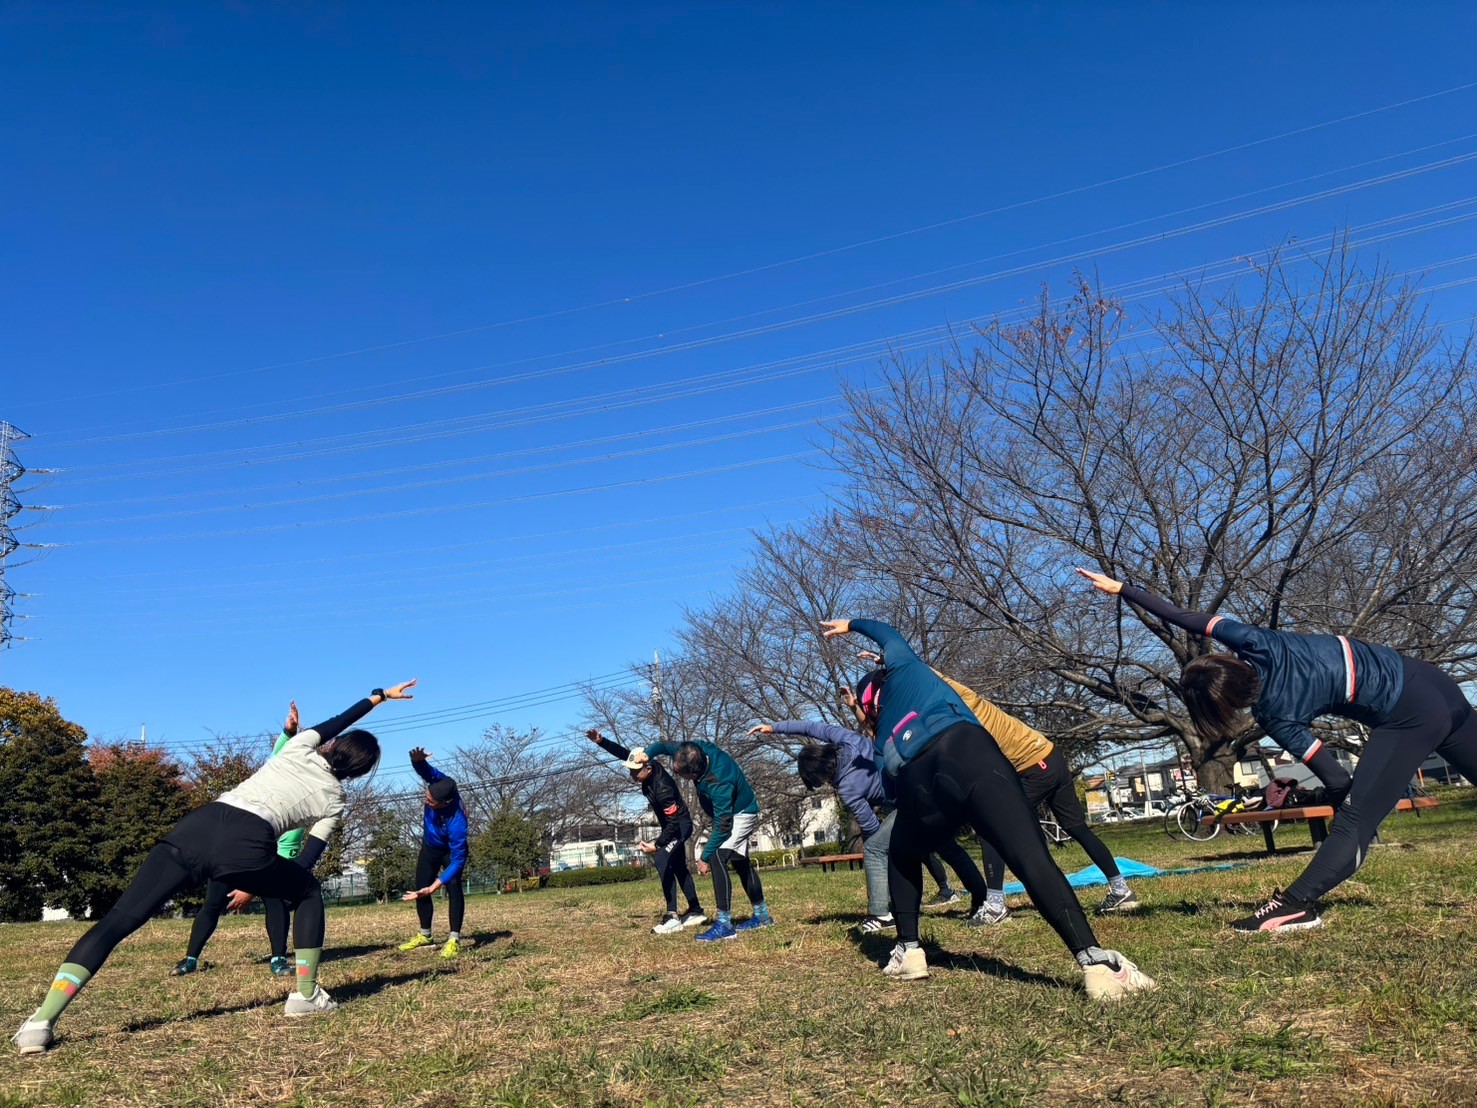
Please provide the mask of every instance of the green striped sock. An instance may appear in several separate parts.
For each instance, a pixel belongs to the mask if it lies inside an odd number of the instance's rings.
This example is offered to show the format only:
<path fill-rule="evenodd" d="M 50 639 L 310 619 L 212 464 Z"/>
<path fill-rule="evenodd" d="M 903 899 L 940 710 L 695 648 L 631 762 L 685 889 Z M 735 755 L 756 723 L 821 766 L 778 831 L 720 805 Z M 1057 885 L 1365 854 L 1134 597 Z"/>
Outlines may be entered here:
<path fill-rule="evenodd" d="M 82 966 L 72 963 L 63 963 L 58 971 L 43 1003 L 34 1014 L 32 1018 L 53 1025 L 75 996 L 91 977 L 92 973 Z"/>
<path fill-rule="evenodd" d="M 311 949 L 298 949 L 296 953 L 298 988 L 300 995 L 310 999 L 316 991 L 318 967 L 321 955 L 321 947 Z"/>

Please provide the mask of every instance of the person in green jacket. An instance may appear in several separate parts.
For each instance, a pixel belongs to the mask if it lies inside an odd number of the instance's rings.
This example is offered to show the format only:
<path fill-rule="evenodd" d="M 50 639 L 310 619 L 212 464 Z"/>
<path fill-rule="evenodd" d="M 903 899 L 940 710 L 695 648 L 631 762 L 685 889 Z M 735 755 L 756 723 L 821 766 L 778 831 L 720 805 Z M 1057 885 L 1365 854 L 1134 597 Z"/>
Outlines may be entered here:
<path fill-rule="evenodd" d="M 738 933 L 774 924 L 765 901 L 761 879 L 749 860 L 749 840 L 758 826 L 759 808 L 754 792 L 741 768 L 731 756 L 710 741 L 693 741 L 674 745 L 660 741 L 632 753 L 632 761 L 642 762 L 661 755 L 673 758 L 673 771 L 677 776 L 696 783 L 699 802 L 712 824 L 706 844 L 696 866 L 699 874 L 712 874 L 718 917 L 713 926 L 695 936 L 698 941 L 710 942 L 734 938 Z M 753 905 L 753 917 L 734 925 L 731 914 L 732 886 L 727 869 L 732 865 Z"/>
<path fill-rule="evenodd" d="M 170 970 L 171 977 L 193 973 L 201 968 L 200 958 L 206 944 L 216 929 L 221 914 L 230 906 L 231 910 L 239 910 L 250 899 L 243 894 L 234 892 L 225 884 L 212 880 L 208 884 L 204 903 L 195 916 L 185 957 Z M 292 976 L 295 970 L 287 954 L 288 927 L 291 914 L 285 902 L 276 898 L 265 898 L 266 928 L 271 950 L 270 967 L 273 974 L 279 976 Z M 277 854 L 291 861 L 301 853 L 307 830 L 299 828 L 288 831 L 278 839 Z M 295 701 L 290 703 L 290 710 L 271 753 L 275 756 L 299 728 L 299 715 Z"/>

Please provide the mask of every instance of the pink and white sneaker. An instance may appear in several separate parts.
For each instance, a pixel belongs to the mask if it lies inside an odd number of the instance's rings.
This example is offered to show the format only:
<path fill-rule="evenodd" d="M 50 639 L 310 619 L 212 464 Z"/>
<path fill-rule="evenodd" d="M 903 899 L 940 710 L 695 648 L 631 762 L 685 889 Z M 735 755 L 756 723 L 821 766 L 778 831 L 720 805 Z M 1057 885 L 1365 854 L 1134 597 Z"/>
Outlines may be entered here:
<path fill-rule="evenodd" d="M 1318 928 L 1322 923 L 1315 906 L 1279 892 L 1252 915 L 1235 921 L 1231 925 L 1234 931 L 1245 934 L 1264 932 L 1297 931 Z"/>

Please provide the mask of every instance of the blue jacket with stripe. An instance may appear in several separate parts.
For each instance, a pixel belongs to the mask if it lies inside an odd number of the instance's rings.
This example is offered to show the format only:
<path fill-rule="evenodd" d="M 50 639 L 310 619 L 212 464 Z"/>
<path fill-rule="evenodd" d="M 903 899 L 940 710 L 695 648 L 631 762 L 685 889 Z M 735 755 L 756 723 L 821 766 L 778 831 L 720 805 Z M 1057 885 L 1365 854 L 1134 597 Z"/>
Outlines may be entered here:
<path fill-rule="evenodd" d="M 1405 688 L 1403 657 L 1392 649 L 1343 636 L 1301 634 L 1271 630 L 1221 617 L 1185 611 L 1137 586 L 1124 584 L 1122 598 L 1172 624 L 1196 634 L 1209 635 L 1256 669 L 1261 681 L 1261 694 L 1251 713 L 1269 737 L 1289 753 L 1306 763 L 1323 745 L 1310 731 L 1310 724 L 1319 715 L 1332 715 L 1375 727 L 1386 721 Z"/>

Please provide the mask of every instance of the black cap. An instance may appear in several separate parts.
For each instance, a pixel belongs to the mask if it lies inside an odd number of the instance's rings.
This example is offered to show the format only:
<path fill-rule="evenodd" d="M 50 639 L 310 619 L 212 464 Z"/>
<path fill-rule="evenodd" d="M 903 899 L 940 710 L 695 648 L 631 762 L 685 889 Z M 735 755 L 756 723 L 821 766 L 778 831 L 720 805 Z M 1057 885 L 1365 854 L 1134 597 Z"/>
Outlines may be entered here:
<path fill-rule="evenodd" d="M 455 780 L 449 777 L 443 777 L 429 784 L 428 791 L 430 795 L 437 804 L 445 804 L 455 799 L 459 793 Z"/>

